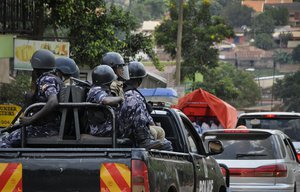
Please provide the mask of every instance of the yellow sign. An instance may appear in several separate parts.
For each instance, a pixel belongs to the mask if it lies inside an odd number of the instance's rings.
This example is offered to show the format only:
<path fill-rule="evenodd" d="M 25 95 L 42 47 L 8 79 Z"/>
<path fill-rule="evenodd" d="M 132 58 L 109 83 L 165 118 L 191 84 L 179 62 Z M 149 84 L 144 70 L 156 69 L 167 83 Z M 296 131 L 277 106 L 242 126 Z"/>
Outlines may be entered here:
<path fill-rule="evenodd" d="M 26 40 L 22 39 L 15 39 L 14 42 L 14 69 L 21 70 L 32 70 L 30 62 L 30 60 L 34 52 L 40 49 L 46 49 L 54 53 L 55 57 L 60 57 L 64 56 L 69 57 L 69 49 L 70 45 L 69 42 L 46 41 L 44 41 Z"/>
<path fill-rule="evenodd" d="M 9 104 L 5 105 L 0 105 L 0 127 L 6 127 L 10 126 L 14 118 L 18 113 L 21 109 L 21 107 L 17 105 Z"/>

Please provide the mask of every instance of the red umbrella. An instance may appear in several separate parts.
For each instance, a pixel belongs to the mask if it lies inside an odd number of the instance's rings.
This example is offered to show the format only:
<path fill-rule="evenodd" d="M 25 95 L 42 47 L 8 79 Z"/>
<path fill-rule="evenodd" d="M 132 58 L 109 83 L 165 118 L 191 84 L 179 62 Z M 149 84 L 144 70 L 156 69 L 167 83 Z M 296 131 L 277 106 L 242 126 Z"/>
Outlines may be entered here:
<path fill-rule="evenodd" d="M 232 106 L 219 98 L 200 88 L 186 95 L 178 100 L 178 104 L 173 107 L 179 109 L 185 113 L 192 121 L 196 119 L 198 118 L 196 117 L 206 117 L 215 116 L 219 121 L 224 128 L 235 128 L 237 121 L 237 110 Z"/>

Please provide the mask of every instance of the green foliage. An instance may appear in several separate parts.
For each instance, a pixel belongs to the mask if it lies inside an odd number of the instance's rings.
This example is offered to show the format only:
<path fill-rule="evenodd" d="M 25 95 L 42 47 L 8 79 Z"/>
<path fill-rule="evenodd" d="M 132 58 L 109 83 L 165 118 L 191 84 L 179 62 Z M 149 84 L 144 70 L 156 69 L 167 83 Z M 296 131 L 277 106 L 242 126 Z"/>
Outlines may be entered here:
<path fill-rule="evenodd" d="M 267 13 L 261 13 L 253 19 L 252 24 L 252 30 L 254 34 L 258 34 L 262 33 L 271 34 L 273 33 L 275 27 L 274 24 L 275 22 L 271 15 Z"/>
<path fill-rule="evenodd" d="M 285 111 L 291 111 L 300 112 L 300 71 L 299 71 L 294 74 L 285 76 L 285 78 L 281 80 L 278 80 L 274 85 L 274 93 L 276 98 L 279 98 L 283 100 L 284 108 Z"/>
<path fill-rule="evenodd" d="M 293 37 L 293 34 L 290 32 L 284 33 L 286 32 L 280 32 L 279 36 L 280 44 L 280 48 L 285 47 L 286 49 L 289 40 Z"/>
<path fill-rule="evenodd" d="M 267 50 L 272 49 L 274 46 L 274 42 L 272 36 L 269 34 L 264 33 L 260 33 L 255 36 L 255 46 L 262 49 Z"/>
<path fill-rule="evenodd" d="M 153 44 L 150 37 L 145 36 L 141 34 L 135 34 L 131 33 L 139 26 L 129 11 L 124 11 L 123 7 L 112 4 L 107 5 L 104 0 L 84 1 L 86 0 L 67 0 L 63 1 L 57 0 L 48 0 L 49 12 L 48 22 L 52 26 L 61 27 L 68 30 L 67 36 L 68 36 L 70 43 L 70 51 L 71 55 L 78 64 L 88 65 L 92 68 L 99 65 L 103 54 L 109 51 L 114 51 L 119 52 L 127 58 L 133 58 L 140 51 L 148 51 L 146 52 L 153 60 L 155 66 L 160 69 L 162 68 L 155 54 L 151 48 Z M 135 39 L 139 39 L 139 43 L 131 45 Z"/>
<path fill-rule="evenodd" d="M 292 56 L 293 60 L 296 61 L 300 62 L 300 45 L 299 45 L 293 49 Z"/>
<path fill-rule="evenodd" d="M 285 64 L 289 64 L 293 62 L 292 55 L 286 52 L 282 51 L 275 51 L 274 55 L 273 56 L 276 63 Z"/>
<path fill-rule="evenodd" d="M 200 87 L 206 90 L 227 102 L 236 107 L 246 107 L 253 106 L 260 98 L 260 91 L 258 85 L 255 83 L 253 75 L 247 72 L 236 69 L 233 65 L 226 63 L 222 63 L 216 68 L 211 70 L 204 74 L 204 83 L 196 83 L 194 87 L 196 89 Z"/>
<path fill-rule="evenodd" d="M 280 6 L 281 7 L 275 7 L 267 6 L 265 11 L 264 12 L 264 13 L 269 15 L 273 18 L 275 22 L 274 24 L 277 26 L 281 26 L 286 25 L 288 24 L 289 14 L 288 9 L 284 7 Z"/>
<path fill-rule="evenodd" d="M 16 80 L 9 84 L 4 84 L 0 85 L 0 99 L 1 103 L 10 103 L 20 105 L 22 106 L 24 103 L 24 92 L 30 90 L 30 77 L 27 75 L 23 74 L 16 76 Z"/>
<path fill-rule="evenodd" d="M 182 80 L 185 77 L 194 77 L 195 72 L 204 72 L 209 67 L 216 67 L 218 60 L 218 50 L 213 47 L 214 44 L 220 42 L 224 39 L 233 35 L 233 31 L 232 28 L 226 25 L 223 19 L 217 16 L 210 16 L 210 5 L 208 1 L 204 1 L 195 3 L 194 1 L 189 1 L 184 4 L 183 11 L 183 18 L 182 51 Z M 165 51 L 175 58 L 176 54 L 177 25 L 178 17 L 178 9 L 175 0 L 169 0 L 170 18 L 164 20 L 160 26 L 155 30 L 155 38 L 158 45 L 163 46 Z"/>
<path fill-rule="evenodd" d="M 240 3 L 233 2 L 233 3 L 228 4 L 222 9 L 221 14 L 230 25 L 234 27 L 239 27 L 239 28 L 244 25 L 249 26 L 251 25 L 251 15 L 252 15 L 254 11 L 253 9 L 243 5 Z"/>
<path fill-rule="evenodd" d="M 166 11 L 166 7 L 164 1 L 165 0 L 135 0 L 137 1 L 130 0 L 132 1 L 131 3 L 130 12 L 134 15 L 137 20 L 138 18 L 138 22 L 141 23 L 144 21 L 151 20 L 158 20 L 162 19 L 164 14 Z"/>

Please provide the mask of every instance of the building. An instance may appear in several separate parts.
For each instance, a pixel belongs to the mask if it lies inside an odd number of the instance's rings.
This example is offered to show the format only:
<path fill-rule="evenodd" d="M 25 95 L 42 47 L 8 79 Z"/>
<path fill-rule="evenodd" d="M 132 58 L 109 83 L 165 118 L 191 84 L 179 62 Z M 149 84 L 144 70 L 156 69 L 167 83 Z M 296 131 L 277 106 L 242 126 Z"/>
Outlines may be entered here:
<path fill-rule="evenodd" d="M 234 65 L 238 68 L 242 69 L 253 68 L 273 68 L 273 52 L 260 49 L 253 46 L 240 46 L 230 51 L 224 51 L 220 52 L 220 60 L 226 62 L 232 63 Z"/>
<path fill-rule="evenodd" d="M 267 4 L 266 3 L 265 8 L 270 7 L 283 7 L 287 9 L 289 13 L 289 24 L 292 26 L 300 26 L 300 2 L 291 2 L 289 3 L 279 3 L 281 4 L 273 3 Z"/>

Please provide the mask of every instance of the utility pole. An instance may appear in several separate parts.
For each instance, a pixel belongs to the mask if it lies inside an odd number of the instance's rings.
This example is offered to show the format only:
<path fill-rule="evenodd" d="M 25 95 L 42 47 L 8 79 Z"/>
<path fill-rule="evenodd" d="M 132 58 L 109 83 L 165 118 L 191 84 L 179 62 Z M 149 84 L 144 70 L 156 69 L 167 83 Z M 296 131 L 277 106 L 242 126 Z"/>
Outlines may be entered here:
<path fill-rule="evenodd" d="M 176 85 L 179 86 L 180 84 L 180 80 L 181 76 L 180 72 L 181 68 L 181 60 L 182 38 L 183 19 L 183 4 L 184 0 L 178 0 L 179 11 L 178 18 L 178 25 L 177 38 L 176 55 Z"/>

